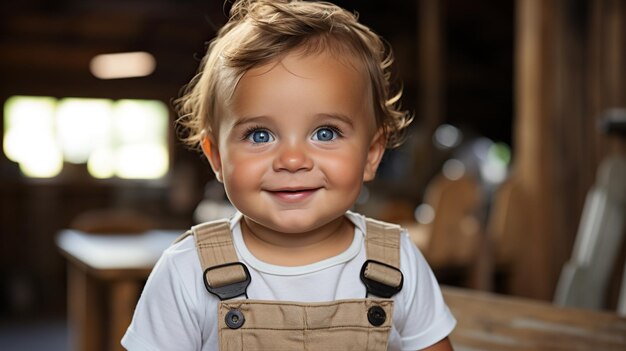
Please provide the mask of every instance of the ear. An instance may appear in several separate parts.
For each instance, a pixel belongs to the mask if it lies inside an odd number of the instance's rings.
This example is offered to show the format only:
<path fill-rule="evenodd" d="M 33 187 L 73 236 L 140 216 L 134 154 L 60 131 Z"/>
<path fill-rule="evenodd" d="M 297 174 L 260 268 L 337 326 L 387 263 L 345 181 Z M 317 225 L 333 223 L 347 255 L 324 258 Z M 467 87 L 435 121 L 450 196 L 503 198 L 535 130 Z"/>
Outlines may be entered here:
<path fill-rule="evenodd" d="M 386 142 L 386 138 L 384 134 L 382 129 L 379 129 L 373 137 L 368 150 L 364 173 L 363 177 L 364 181 L 370 181 L 374 179 L 378 167 L 381 161 L 384 154 Z"/>
<path fill-rule="evenodd" d="M 201 147 L 203 152 L 207 158 L 214 173 L 216 178 L 220 182 L 222 182 L 222 174 L 221 157 L 216 143 L 213 137 L 206 134 L 203 135 L 201 142 Z"/>

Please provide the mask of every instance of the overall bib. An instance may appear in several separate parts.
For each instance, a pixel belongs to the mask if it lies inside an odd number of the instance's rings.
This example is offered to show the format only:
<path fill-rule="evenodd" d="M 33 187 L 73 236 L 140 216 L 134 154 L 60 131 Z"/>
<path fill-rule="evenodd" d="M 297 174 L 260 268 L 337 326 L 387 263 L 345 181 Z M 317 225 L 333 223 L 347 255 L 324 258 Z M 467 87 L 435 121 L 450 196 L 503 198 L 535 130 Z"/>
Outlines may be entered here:
<path fill-rule="evenodd" d="M 218 308 L 218 328 L 220 351 L 281 350 L 386 350 L 392 323 L 393 301 L 391 297 L 402 289 L 403 277 L 399 269 L 400 257 L 400 227 L 368 218 L 365 240 L 367 260 L 361 270 L 360 277 L 367 290 L 367 296 L 363 298 L 316 303 L 256 300 L 248 299 L 246 290 L 250 282 L 250 275 L 246 266 L 239 261 L 233 243 L 228 220 L 213 221 L 195 226 L 184 236 L 193 235 L 203 269 L 203 280 L 208 291 L 221 299 Z M 243 295 L 246 299 L 233 299 Z"/>

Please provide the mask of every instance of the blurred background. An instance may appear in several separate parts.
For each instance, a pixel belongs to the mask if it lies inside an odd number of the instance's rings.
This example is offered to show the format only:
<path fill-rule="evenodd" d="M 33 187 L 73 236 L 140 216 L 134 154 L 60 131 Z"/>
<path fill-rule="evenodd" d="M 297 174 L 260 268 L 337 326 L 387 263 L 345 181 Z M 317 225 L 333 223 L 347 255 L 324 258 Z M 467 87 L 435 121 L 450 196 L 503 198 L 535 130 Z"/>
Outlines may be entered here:
<path fill-rule="evenodd" d="M 626 2 L 618 0 L 466 0 L 368 1 L 342 0 L 335 3 L 359 14 L 361 21 L 383 36 L 394 48 L 397 63 L 396 76 L 404 86 L 403 107 L 416 114 L 403 145 L 385 155 L 378 178 L 365 186 L 354 210 L 405 226 L 430 263 L 441 283 L 566 304 L 584 299 L 577 290 L 578 267 L 584 263 L 592 281 L 593 308 L 615 310 L 619 305 L 625 254 L 624 243 L 626 79 Z M 26 0 L 0 3 L 0 141 L 0 349 L 71 349 L 67 320 L 73 315 L 92 311 L 73 311 L 72 289 L 77 287 L 76 272 L 94 273 L 65 243 L 64 229 L 108 237 L 155 232 L 180 233 L 195 223 L 226 215 L 232 211 L 202 154 L 185 148 L 176 138 L 172 101 L 196 71 L 207 44 L 225 20 L 230 4 L 217 0 Z M 92 288 L 103 294 L 92 302 L 97 305 L 113 293 L 106 278 Z M 118 251 L 119 263 L 135 254 Z M 126 295 L 131 306 L 136 296 L 132 291 Z"/>

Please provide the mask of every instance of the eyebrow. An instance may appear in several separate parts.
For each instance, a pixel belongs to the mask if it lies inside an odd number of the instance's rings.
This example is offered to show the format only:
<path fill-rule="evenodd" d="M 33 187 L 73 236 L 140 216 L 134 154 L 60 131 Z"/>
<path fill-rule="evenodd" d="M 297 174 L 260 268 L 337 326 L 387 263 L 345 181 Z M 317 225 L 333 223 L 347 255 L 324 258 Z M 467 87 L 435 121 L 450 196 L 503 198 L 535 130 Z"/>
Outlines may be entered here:
<path fill-rule="evenodd" d="M 249 124 L 263 123 L 266 120 L 271 119 L 267 116 L 263 115 L 260 116 L 246 116 L 239 118 L 235 122 L 233 126 L 233 128 L 235 128 L 242 125 Z"/>
<path fill-rule="evenodd" d="M 317 118 L 334 119 L 344 123 L 351 127 L 355 126 L 353 120 L 347 115 L 339 113 L 318 113 L 312 116 L 317 119 Z M 244 116 L 237 119 L 233 126 L 235 128 L 239 126 L 249 124 L 262 123 L 267 120 L 271 120 L 270 116 L 261 115 L 259 116 Z"/>
<path fill-rule="evenodd" d="M 320 113 L 315 115 L 315 117 L 326 118 L 335 119 L 339 120 L 344 123 L 349 125 L 349 126 L 353 127 L 354 125 L 353 119 L 344 114 L 338 113 Z"/>

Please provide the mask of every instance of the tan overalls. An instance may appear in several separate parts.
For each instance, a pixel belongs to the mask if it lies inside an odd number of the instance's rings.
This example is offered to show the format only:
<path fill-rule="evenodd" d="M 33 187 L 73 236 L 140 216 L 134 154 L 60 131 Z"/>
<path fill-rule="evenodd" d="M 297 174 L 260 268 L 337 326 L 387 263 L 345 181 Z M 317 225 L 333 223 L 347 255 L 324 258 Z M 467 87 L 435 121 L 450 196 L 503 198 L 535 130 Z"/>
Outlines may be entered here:
<path fill-rule="evenodd" d="M 402 289 L 403 277 L 399 269 L 400 253 L 400 227 L 367 218 L 366 251 L 368 260 L 364 263 L 360 276 L 367 289 L 367 298 L 314 303 L 253 300 L 247 298 L 247 288 L 251 280 L 247 267 L 239 261 L 233 243 L 228 220 L 223 220 L 196 225 L 186 234 L 194 236 L 204 273 L 203 280 L 208 291 L 221 299 L 218 308 L 218 324 L 220 351 L 282 350 L 386 350 L 392 323 L 393 301 L 391 297 Z M 232 299 L 243 295 L 247 299 Z"/>

